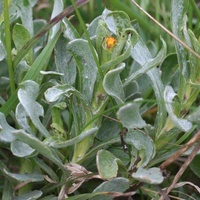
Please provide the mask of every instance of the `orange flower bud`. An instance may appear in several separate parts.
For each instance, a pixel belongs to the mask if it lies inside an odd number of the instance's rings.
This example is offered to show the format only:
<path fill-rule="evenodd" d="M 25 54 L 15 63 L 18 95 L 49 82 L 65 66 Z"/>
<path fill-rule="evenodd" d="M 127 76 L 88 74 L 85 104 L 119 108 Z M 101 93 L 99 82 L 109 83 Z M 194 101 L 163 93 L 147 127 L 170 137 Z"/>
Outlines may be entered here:
<path fill-rule="evenodd" d="M 106 47 L 109 49 L 113 48 L 116 43 L 117 43 L 117 41 L 114 37 L 110 36 L 109 35 L 106 39 Z"/>

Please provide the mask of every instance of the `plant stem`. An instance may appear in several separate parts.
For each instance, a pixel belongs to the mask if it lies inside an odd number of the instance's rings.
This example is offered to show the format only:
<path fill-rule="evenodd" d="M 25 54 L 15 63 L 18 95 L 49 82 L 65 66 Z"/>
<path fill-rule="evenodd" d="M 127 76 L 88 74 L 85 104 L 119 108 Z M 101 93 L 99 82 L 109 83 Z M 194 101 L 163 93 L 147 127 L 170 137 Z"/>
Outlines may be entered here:
<path fill-rule="evenodd" d="M 8 2 L 9 4 L 8 0 L 4 0 L 3 3 L 4 16 L 5 30 L 5 43 L 7 54 L 7 62 L 9 75 L 10 83 L 11 94 L 13 94 L 15 91 L 14 74 L 13 64 L 12 62 L 11 45 L 11 37 L 10 28 L 9 11 L 9 7 Z"/>

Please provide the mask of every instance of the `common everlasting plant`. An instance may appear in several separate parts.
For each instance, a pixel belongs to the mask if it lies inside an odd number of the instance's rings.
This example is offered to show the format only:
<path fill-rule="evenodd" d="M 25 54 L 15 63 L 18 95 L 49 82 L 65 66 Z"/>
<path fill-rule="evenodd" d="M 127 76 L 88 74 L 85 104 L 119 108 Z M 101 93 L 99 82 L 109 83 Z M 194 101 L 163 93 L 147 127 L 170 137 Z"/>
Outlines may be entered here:
<path fill-rule="evenodd" d="M 0 43 L 1 88 L 0 129 L 1 158 L 0 162 L 2 199 L 113 199 L 137 197 L 145 199 L 167 199 L 174 196 L 187 195 L 187 185 L 190 185 L 190 197 L 194 199 L 198 196 L 200 189 L 195 183 L 180 178 L 184 171 L 190 167 L 191 171 L 199 177 L 200 173 L 198 167 L 199 160 L 198 151 L 200 147 L 198 142 L 200 135 L 198 131 L 200 119 L 198 104 L 199 98 L 199 59 L 198 54 L 200 50 L 199 42 L 192 30 L 187 28 L 187 13 L 189 4 L 189 0 L 172 0 L 172 34 L 175 39 L 175 53 L 167 54 L 167 43 L 161 36 L 159 49 L 148 45 L 141 35 L 140 24 L 132 20 L 124 11 L 104 9 L 101 15 L 97 17 L 89 24 L 85 24 L 77 7 L 81 6 L 87 2 L 82 0 L 76 2 L 72 1 L 72 6 L 66 9 L 62 0 L 55 0 L 50 22 L 32 18 L 32 9 L 38 1 L 15 1 L 9 2 L 5 0 L 0 23 L 1 34 Z M 66 16 L 74 11 L 84 33 L 80 33 Z M 174 172 L 170 167 L 174 161 L 178 161 L 182 155 L 184 159 L 179 171 Z M 169 174 L 170 170 L 174 173 L 174 178 Z"/>

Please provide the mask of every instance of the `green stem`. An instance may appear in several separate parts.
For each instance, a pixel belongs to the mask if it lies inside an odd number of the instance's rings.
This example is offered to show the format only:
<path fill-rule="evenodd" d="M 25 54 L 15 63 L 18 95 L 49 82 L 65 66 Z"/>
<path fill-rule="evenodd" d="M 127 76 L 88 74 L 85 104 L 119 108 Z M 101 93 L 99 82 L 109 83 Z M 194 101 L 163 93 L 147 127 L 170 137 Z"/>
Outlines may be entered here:
<path fill-rule="evenodd" d="M 34 166 L 33 165 L 32 161 L 26 158 L 22 158 L 21 160 L 20 173 L 23 174 L 33 173 Z M 29 183 L 23 187 L 19 189 L 18 194 L 18 195 L 27 193 L 27 192 L 31 191 L 32 187 L 32 183 Z"/>
<path fill-rule="evenodd" d="M 11 93 L 12 95 L 15 91 L 14 74 L 13 64 L 12 62 L 11 45 L 11 37 L 10 26 L 9 13 L 9 9 L 8 0 L 4 0 L 3 3 L 4 14 L 5 30 L 5 43 L 7 54 L 7 62 L 9 75 L 10 83 Z"/>

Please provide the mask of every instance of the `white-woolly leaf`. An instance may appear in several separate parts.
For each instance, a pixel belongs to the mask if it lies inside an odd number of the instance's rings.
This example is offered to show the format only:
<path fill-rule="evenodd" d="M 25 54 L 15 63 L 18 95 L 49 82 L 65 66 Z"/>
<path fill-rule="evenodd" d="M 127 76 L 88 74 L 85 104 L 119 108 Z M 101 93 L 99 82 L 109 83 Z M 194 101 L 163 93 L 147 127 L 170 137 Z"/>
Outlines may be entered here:
<path fill-rule="evenodd" d="M 18 157 L 25 157 L 31 155 L 35 150 L 29 146 L 29 145 L 18 140 L 16 140 L 12 142 L 11 145 L 11 150 L 13 154 L 14 155 Z"/>
<path fill-rule="evenodd" d="M 15 136 L 12 133 L 12 131 L 16 130 L 8 124 L 5 117 L 3 113 L 0 112 L 0 141 L 2 142 L 9 143 L 15 140 Z"/>
<path fill-rule="evenodd" d="M 125 127 L 129 129 L 138 128 L 142 128 L 146 126 L 146 124 L 144 120 L 142 118 L 140 114 L 139 109 L 141 103 L 136 101 L 132 103 L 129 103 L 121 107 L 120 108 L 117 113 L 118 118 L 119 118 L 123 125 Z"/>
<path fill-rule="evenodd" d="M 77 67 L 79 72 L 78 76 L 79 76 L 78 90 L 84 95 L 88 102 L 91 102 L 93 94 L 93 90 L 96 79 L 97 73 L 97 68 L 96 63 L 92 54 L 91 50 L 87 41 L 82 39 L 76 39 L 72 41 L 71 40 L 67 46 L 68 51 L 71 53 L 76 61 Z"/>
<path fill-rule="evenodd" d="M 132 173 L 132 177 L 142 182 L 143 182 L 151 184 L 161 184 L 163 182 L 164 178 L 160 169 L 161 168 L 157 168 L 155 167 L 153 168 L 146 169 L 142 168 L 138 168 L 138 169 L 136 173 Z"/>
<path fill-rule="evenodd" d="M 153 157 L 154 157 L 155 153 L 155 146 L 153 141 L 150 136 L 149 136 L 145 133 L 141 131 L 135 130 L 130 130 L 125 134 L 124 139 L 126 143 L 132 145 L 138 152 L 141 159 L 141 160 L 139 163 L 140 166 L 142 167 L 146 166 Z"/>
<path fill-rule="evenodd" d="M 30 80 L 26 80 L 28 81 L 25 81 L 20 84 L 20 88 L 18 91 L 18 97 L 21 104 L 32 121 L 32 122 L 41 133 L 45 136 L 49 136 L 49 134 L 45 127 L 42 124 L 39 118 L 41 116 L 43 116 L 44 112 L 43 107 L 37 102 L 36 101 L 39 91 L 39 85 L 35 82 Z"/>
<path fill-rule="evenodd" d="M 117 176 L 118 168 L 117 162 L 117 158 L 111 153 L 109 151 L 103 150 L 99 150 L 101 151 L 98 151 L 96 159 L 97 166 L 99 173 L 100 176 L 104 179 L 110 179 Z"/>
<path fill-rule="evenodd" d="M 115 69 L 109 71 L 105 76 L 103 82 L 103 86 L 105 90 L 107 93 L 108 94 L 113 97 L 118 104 L 123 103 L 125 99 L 124 95 L 124 91 L 120 77 L 120 73 L 125 67 L 125 63 L 121 63 L 123 64 L 119 64 Z"/>
<path fill-rule="evenodd" d="M 192 127 L 192 123 L 185 119 L 181 119 L 177 117 L 174 113 L 173 108 L 173 99 L 176 95 L 176 94 L 171 86 L 166 86 L 164 93 L 164 97 L 165 101 L 166 109 L 169 115 L 173 122 L 175 127 L 185 132 L 189 131 Z"/>
<path fill-rule="evenodd" d="M 29 192 L 18 196 L 13 198 L 13 200 L 35 200 L 41 197 L 43 193 L 43 192 L 39 190 L 36 190 Z"/>

